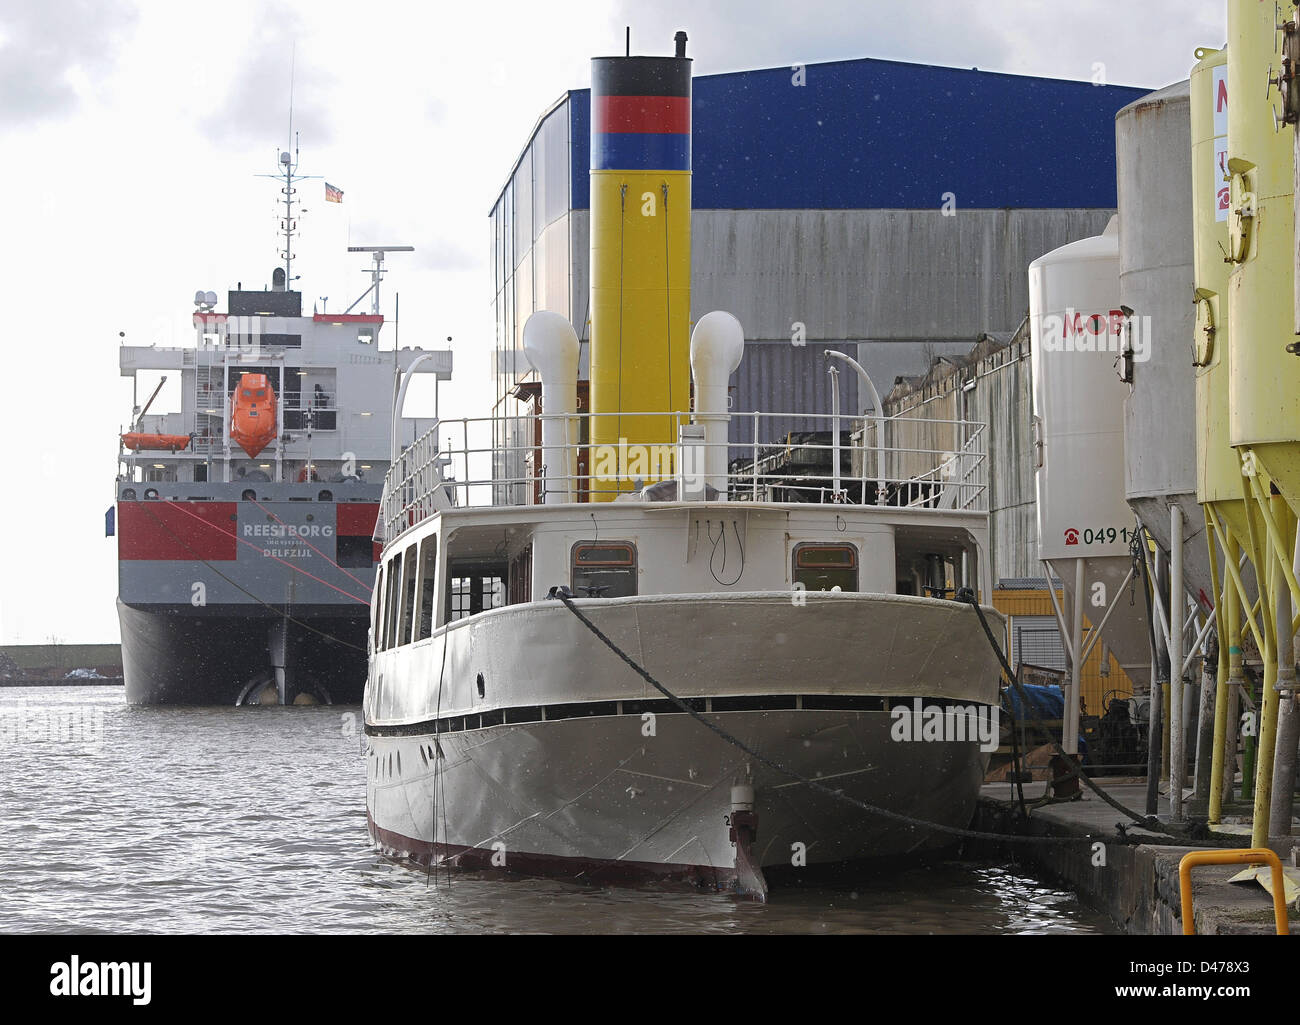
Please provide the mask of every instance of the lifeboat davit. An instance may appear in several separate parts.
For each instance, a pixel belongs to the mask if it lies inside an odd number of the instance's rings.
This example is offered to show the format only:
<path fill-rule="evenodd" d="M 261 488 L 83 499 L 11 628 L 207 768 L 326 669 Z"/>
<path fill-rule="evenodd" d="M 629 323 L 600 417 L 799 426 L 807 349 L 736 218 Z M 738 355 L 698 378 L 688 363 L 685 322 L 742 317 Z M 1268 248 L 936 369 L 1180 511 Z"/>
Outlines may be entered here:
<path fill-rule="evenodd" d="M 154 450 L 176 452 L 181 451 L 188 447 L 191 437 L 187 435 L 177 435 L 154 433 L 132 432 L 121 435 L 121 441 L 125 448 L 132 451 Z"/>
<path fill-rule="evenodd" d="M 277 399 L 266 374 L 242 374 L 232 398 L 230 437 L 252 458 L 256 458 L 265 447 L 277 436 Z"/>

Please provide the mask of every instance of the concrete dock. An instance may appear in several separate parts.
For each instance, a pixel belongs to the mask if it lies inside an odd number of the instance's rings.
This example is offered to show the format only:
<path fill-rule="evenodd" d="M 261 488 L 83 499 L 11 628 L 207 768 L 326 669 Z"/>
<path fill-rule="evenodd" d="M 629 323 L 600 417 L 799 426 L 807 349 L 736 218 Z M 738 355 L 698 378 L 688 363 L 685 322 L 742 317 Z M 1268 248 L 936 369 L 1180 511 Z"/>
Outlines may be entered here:
<path fill-rule="evenodd" d="M 1011 784 L 990 782 L 983 787 L 973 828 L 1009 834 L 1082 838 L 1078 844 L 1007 844 L 1002 850 L 1076 891 L 1082 901 L 1110 916 L 1118 928 L 1136 935 L 1166 935 L 1182 933 L 1179 862 L 1185 854 L 1208 846 L 1171 844 L 1169 836 L 1126 824 L 1127 843 L 1115 827 L 1126 817 L 1088 790 L 1075 800 L 1029 808 L 1028 821 L 1018 820 Z M 1274 934 L 1273 898 L 1257 882 L 1231 883 L 1227 880 L 1241 870 L 1241 865 L 1197 867 L 1192 873 L 1193 902 L 1197 935 Z M 1107 783 L 1096 781 L 1114 799 L 1140 813 L 1145 808 L 1145 783 Z M 1277 837 L 1269 844 L 1295 878 L 1293 851 L 1300 837 Z M 1215 831 L 1213 842 L 1216 846 L 1250 847 L 1248 834 Z M 1300 936 L 1300 900 L 1288 907 L 1290 934 Z M 1043 782 L 1024 785 L 1027 807 L 1044 794 Z M 1085 840 L 1095 836 L 1096 845 Z"/>

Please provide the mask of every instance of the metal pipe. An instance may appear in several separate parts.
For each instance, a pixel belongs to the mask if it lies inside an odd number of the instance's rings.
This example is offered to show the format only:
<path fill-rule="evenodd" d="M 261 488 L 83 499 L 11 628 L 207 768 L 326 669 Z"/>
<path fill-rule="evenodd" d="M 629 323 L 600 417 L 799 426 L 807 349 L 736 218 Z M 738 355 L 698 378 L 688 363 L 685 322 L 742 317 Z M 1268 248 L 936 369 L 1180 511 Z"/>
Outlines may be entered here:
<path fill-rule="evenodd" d="M 1226 749 L 1229 705 L 1228 691 L 1229 653 L 1234 647 L 1239 651 L 1240 639 L 1231 629 L 1228 605 L 1236 603 L 1236 594 L 1226 572 L 1220 582 L 1218 571 L 1218 549 L 1210 520 L 1216 515 L 1211 504 L 1207 503 L 1203 508 L 1207 526 L 1206 534 L 1212 582 L 1216 597 L 1213 619 L 1216 623 L 1218 642 L 1218 652 L 1211 763 L 1209 775 L 1208 818 L 1211 823 L 1220 822 L 1222 815 L 1222 805 L 1226 790 L 1224 772 L 1228 757 Z M 1235 555 L 1230 551 L 1224 551 L 1225 570 Z M 1235 730 L 1233 736 L 1235 754 Z"/>
<path fill-rule="evenodd" d="M 1297 768 L 1297 745 L 1300 741 L 1300 711 L 1296 706 L 1296 680 L 1294 638 L 1292 621 L 1296 600 L 1293 592 L 1290 604 L 1279 596 L 1276 618 L 1277 622 L 1278 676 L 1276 687 L 1279 702 L 1277 736 L 1275 749 L 1270 818 L 1273 836 L 1288 836 L 1292 834 L 1292 810 Z M 1283 507 L 1287 530 L 1295 535 L 1294 520 L 1288 507 Z M 1292 552 L 1292 567 L 1300 556 L 1300 548 L 1293 539 Z M 1285 566 L 1282 552 L 1278 552 L 1279 562 Z"/>
<path fill-rule="evenodd" d="M 1183 856 L 1179 864 L 1182 929 L 1184 935 L 1195 935 L 1191 873 L 1193 866 L 1209 864 L 1249 864 L 1263 862 L 1269 866 L 1271 873 L 1276 934 L 1289 935 L 1289 926 L 1283 872 L 1280 859 L 1271 849 L 1261 848 L 1256 845 L 1256 849 L 1227 851 L 1196 851 Z"/>
<path fill-rule="evenodd" d="M 1151 684 L 1149 689 L 1147 782 L 1145 810 L 1148 815 L 1155 815 L 1158 809 L 1158 797 L 1161 729 L 1160 714 L 1160 681 L 1158 647 L 1155 634 L 1152 596 L 1156 587 L 1148 564 L 1145 534 L 1144 529 L 1140 536 L 1143 558 L 1141 564 L 1144 585 L 1143 592 L 1147 615 L 1149 641 L 1152 661 Z"/>
<path fill-rule="evenodd" d="M 1188 813 L 1199 816 L 1205 815 L 1208 809 L 1210 791 L 1213 779 L 1212 760 L 1218 675 L 1220 666 L 1225 664 L 1219 654 L 1218 634 L 1208 640 L 1202 667 L 1198 710 L 1192 799 Z"/>
<path fill-rule="evenodd" d="M 1183 590 L 1183 519 L 1180 507 L 1175 504 L 1170 506 L 1170 581 L 1169 626 L 1170 634 L 1169 655 L 1171 670 L 1170 693 L 1171 697 L 1170 738 L 1170 811 L 1173 821 L 1181 821 L 1183 817 L 1183 790 L 1186 773 L 1185 724 L 1184 720 L 1183 625 L 1182 609 L 1185 605 Z"/>
<path fill-rule="evenodd" d="M 407 388 L 418 366 L 427 360 L 440 356 L 440 353 L 426 353 L 417 357 L 411 364 L 403 376 L 393 405 L 390 441 L 390 463 L 395 465 L 398 459 L 400 442 L 398 428 Z"/>
<path fill-rule="evenodd" d="M 1252 833 L 1252 847 L 1266 847 L 1269 835 L 1274 761 L 1277 737 L 1277 724 L 1280 701 L 1276 687 L 1278 674 L 1276 619 L 1273 608 L 1268 608 L 1264 617 L 1266 648 L 1264 655 L 1264 674 L 1260 701 L 1261 709 L 1255 770 Z M 1274 605 L 1289 606 L 1287 588 L 1281 572 L 1276 551 L 1269 552 L 1265 541 L 1265 556 L 1267 569 L 1265 586 Z M 1273 501 L 1282 503 L 1280 496 L 1273 496 Z"/>
<path fill-rule="evenodd" d="M 840 469 L 840 430 L 839 426 L 840 410 L 840 400 L 838 384 L 839 371 L 837 367 L 832 366 L 827 369 L 831 380 L 832 420 L 832 501 L 837 501 L 841 490 Z"/>
<path fill-rule="evenodd" d="M 1082 632 L 1084 574 L 1085 559 L 1075 559 L 1075 586 L 1072 602 L 1072 644 L 1073 654 L 1071 668 L 1071 677 L 1063 733 L 1062 745 L 1066 753 L 1073 755 L 1078 754 L 1078 734 L 1080 699 Z"/>
<path fill-rule="evenodd" d="M 883 406 L 880 396 L 868 373 L 857 360 L 844 353 L 827 349 L 823 356 L 842 360 L 852 368 L 866 388 L 874 405 L 874 414 L 872 418 L 876 428 L 877 480 L 876 505 L 885 505 L 885 492 Z M 863 455 L 865 476 L 866 450 L 865 441 L 866 435 L 864 429 L 864 450 Z M 865 408 L 861 415 L 866 416 Z"/>

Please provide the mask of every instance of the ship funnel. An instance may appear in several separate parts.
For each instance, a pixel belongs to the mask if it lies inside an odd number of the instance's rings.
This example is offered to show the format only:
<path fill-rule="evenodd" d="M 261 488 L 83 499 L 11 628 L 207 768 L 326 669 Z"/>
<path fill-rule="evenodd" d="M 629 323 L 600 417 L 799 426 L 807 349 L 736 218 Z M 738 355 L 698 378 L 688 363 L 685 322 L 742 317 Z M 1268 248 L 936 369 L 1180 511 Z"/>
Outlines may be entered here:
<path fill-rule="evenodd" d="M 272 281 L 272 290 L 277 291 L 285 291 L 286 287 L 286 276 L 284 268 L 280 267 L 276 267 L 273 272 Z"/>
<path fill-rule="evenodd" d="M 675 57 L 605 57 L 592 60 L 590 201 L 591 437 L 595 459 L 626 448 L 656 449 L 677 444 L 679 422 L 689 409 L 690 228 L 691 208 L 691 60 L 684 56 L 685 36 L 679 33 Z M 607 500 L 633 488 L 633 480 L 620 476 L 592 497 Z M 661 465 L 662 479 L 675 475 L 675 467 Z M 662 412 L 668 416 L 624 415 Z"/>
<path fill-rule="evenodd" d="M 541 378 L 542 469 L 540 474 L 544 505 L 574 501 L 577 443 L 576 418 L 579 341 L 571 324 L 562 315 L 549 311 L 536 311 L 528 318 L 523 330 L 523 346 L 526 359 Z"/>
<path fill-rule="evenodd" d="M 728 380 L 740 365 L 744 349 L 744 330 L 737 318 L 725 311 L 713 311 L 700 318 L 691 337 L 690 362 L 695 388 L 695 422 L 704 428 L 704 465 L 705 483 L 725 495 L 727 490 L 728 449 Z"/>

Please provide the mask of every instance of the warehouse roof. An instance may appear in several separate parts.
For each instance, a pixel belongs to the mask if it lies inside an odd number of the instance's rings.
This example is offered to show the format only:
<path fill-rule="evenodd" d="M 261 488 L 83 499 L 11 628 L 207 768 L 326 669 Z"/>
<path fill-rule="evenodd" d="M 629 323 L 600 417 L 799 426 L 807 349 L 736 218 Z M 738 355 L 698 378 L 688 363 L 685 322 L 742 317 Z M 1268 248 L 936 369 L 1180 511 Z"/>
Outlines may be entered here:
<path fill-rule="evenodd" d="M 694 79 L 693 206 L 699 209 L 936 209 L 950 192 L 956 208 L 1107 208 L 1116 206 L 1114 116 L 1122 108 L 1150 91 L 1145 89 L 863 58 L 809 65 L 700 76 Z M 572 208 L 588 207 L 590 92 L 576 89 L 568 94 Z"/>

